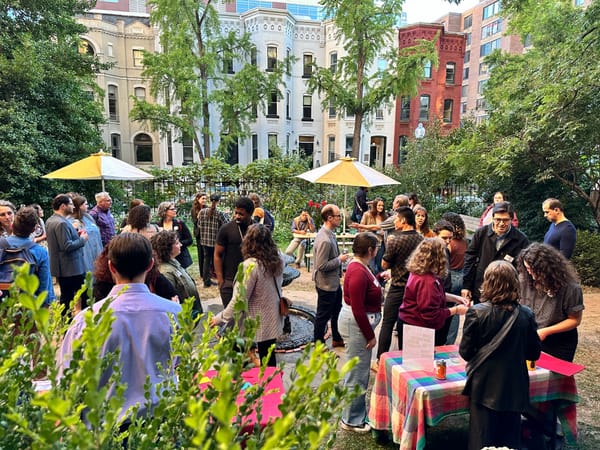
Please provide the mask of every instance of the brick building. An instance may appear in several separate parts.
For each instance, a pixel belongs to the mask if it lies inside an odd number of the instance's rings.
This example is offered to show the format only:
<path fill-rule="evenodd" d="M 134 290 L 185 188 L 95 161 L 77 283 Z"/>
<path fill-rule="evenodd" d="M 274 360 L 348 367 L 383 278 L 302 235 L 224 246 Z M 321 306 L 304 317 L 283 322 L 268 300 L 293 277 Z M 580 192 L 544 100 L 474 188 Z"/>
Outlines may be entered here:
<path fill-rule="evenodd" d="M 413 46 L 417 40 L 434 40 L 437 36 L 436 46 L 438 57 L 438 67 L 428 64 L 425 69 L 425 77 L 422 81 L 417 95 L 412 97 L 408 96 L 402 96 L 397 99 L 396 110 L 394 149 L 394 163 L 401 163 L 401 149 L 414 135 L 415 130 L 420 122 L 426 128 L 433 120 L 438 119 L 444 132 L 458 127 L 460 123 L 459 107 L 461 99 L 462 78 L 466 39 L 463 33 L 446 31 L 443 24 L 432 24 L 418 23 L 399 29 L 398 36 L 399 48 L 405 48 Z"/>

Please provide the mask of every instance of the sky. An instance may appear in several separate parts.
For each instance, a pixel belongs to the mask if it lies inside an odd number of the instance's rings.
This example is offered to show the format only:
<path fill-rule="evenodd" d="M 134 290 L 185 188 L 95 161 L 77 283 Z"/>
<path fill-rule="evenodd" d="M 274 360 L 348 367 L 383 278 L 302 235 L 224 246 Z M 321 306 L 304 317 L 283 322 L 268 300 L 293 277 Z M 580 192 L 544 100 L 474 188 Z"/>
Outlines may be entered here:
<path fill-rule="evenodd" d="M 408 24 L 419 22 L 430 22 L 439 18 L 449 12 L 462 12 L 475 6 L 480 1 L 476 0 L 461 0 L 459 5 L 442 0 L 405 0 L 403 7 L 403 11 L 407 13 Z"/>

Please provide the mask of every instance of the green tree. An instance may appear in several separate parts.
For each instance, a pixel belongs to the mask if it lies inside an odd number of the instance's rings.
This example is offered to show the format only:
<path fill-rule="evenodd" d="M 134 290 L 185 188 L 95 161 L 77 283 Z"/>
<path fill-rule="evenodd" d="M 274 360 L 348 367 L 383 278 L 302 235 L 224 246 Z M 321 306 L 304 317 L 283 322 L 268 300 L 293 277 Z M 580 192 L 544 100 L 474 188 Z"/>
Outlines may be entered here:
<path fill-rule="evenodd" d="M 99 93 L 95 80 L 96 72 L 102 67 L 94 56 L 79 53 L 80 36 L 86 29 L 75 21 L 74 14 L 81 13 L 93 6 L 93 2 L 73 0 L 39 2 L 30 0 L 8 2 L 4 0 L 0 2 L 0 143 L 0 159 L 4 162 L 0 168 L 0 197 L 12 199 L 16 204 L 33 202 L 48 203 L 49 181 L 40 181 L 39 176 L 99 149 L 103 145 L 98 127 L 103 121 L 101 106 L 94 98 L 94 93 Z"/>
<path fill-rule="evenodd" d="M 553 181 L 561 184 L 578 197 L 584 200 L 596 223 L 600 226 L 600 198 L 598 194 L 600 175 L 600 67 L 597 62 L 600 57 L 600 2 L 594 0 L 587 9 L 576 8 L 568 1 L 543 0 L 510 2 L 506 6 L 505 13 L 510 15 L 510 32 L 520 34 L 533 45 L 524 54 L 518 55 L 495 53 L 488 60 L 493 69 L 485 94 L 490 107 L 490 122 L 483 128 L 490 152 L 486 156 L 490 175 L 510 173 L 526 161 L 531 168 L 530 181 L 537 182 Z"/>
<path fill-rule="evenodd" d="M 151 93 L 161 100 L 160 105 L 134 99 L 135 105 L 131 114 L 135 119 L 148 121 L 153 128 L 165 132 L 174 128 L 183 136 L 191 136 L 202 160 L 211 156 L 211 114 L 209 106 L 217 108 L 221 117 L 220 137 L 221 141 L 220 152 L 225 154 L 229 144 L 249 135 L 249 123 L 253 121 L 256 110 L 265 108 L 267 98 L 275 91 L 279 96 L 282 77 L 287 69 L 287 61 L 279 61 L 272 71 L 265 72 L 252 63 L 256 50 L 248 33 L 232 31 L 223 34 L 214 1 L 188 0 L 152 0 L 151 22 L 160 30 L 160 53 L 146 53 L 144 57 L 145 75 L 151 82 Z M 231 73 L 234 62 L 245 63 L 239 71 Z"/>
<path fill-rule="evenodd" d="M 434 42 L 423 40 L 413 47 L 398 51 L 393 44 L 393 40 L 397 38 L 395 25 L 404 0 L 367 0 L 363 1 L 349 0 L 323 0 L 320 4 L 324 7 L 326 17 L 331 17 L 336 28 L 335 37 L 343 46 L 347 55 L 340 57 L 335 67 L 317 68 L 309 82 L 310 89 L 322 95 L 321 100 L 324 108 L 334 106 L 339 114 L 354 114 L 354 124 L 352 148 L 352 156 L 358 159 L 361 140 L 361 131 L 367 121 L 369 114 L 382 105 L 391 105 L 397 96 L 403 94 L 415 94 L 426 63 L 438 64 Z M 376 63 L 378 58 L 383 58 L 387 64 L 386 70 L 377 70 Z M 451 1 L 458 4 L 460 0 Z"/>

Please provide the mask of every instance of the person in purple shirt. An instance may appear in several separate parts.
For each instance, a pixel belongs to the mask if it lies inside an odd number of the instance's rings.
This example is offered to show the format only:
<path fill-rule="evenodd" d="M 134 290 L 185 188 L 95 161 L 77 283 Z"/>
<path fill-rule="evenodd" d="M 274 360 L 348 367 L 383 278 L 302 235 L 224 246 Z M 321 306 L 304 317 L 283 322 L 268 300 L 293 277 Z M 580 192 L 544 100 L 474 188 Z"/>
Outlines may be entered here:
<path fill-rule="evenodd" d="M 548 198 L 543 202 L 542 207 L 546 219 L 551 223 L 549 228 L 544 237 L 544 243 L 550 245 L 558 250 L 569 260 L 572 256 L 575 248 L 577 232 L 573 224 L 565 217 L 562 204 L 558 199 L 552 198 Z"/>
<path fill-rule="evenodd" d="M 112 200 L 108 192 L 100 192 L 95 195 L 96 205 L 89 212 L 96 222 L 97 225 L 100 230 L 101 238 L 103 246 L 106 246 L 115 235 L 115 221 L 110 210 L 112 204 Z"/>
<path fill-rule="evenodd" d="M 100 357 L 119 351 L 119 356 L 116 362 L 120 367 L 121 378 L 120 382 L 125 386 L 123 407 L 120 412 L 120 417 L 124 417 L 128 412 L 128 408 L 139 405 L 138 416 L 152 413 L 146 407 L 158 403 L 158 391 L 160 383 L 175 376 L 173 360 L 171 356 L 171 338 L 178 314 L 182 309 L 178 303 L 160 297 L 152 293 L 144 282 L 147 272 L 151 270 L 154 263 L 150 241 L 142 235 L 135 233 L 124 233 L 112 239 L 108 248 L 109 268 L 116 283 L 107 298 L 80 312 L 74 319 L 66 333 L 62 344 L 57 354 L 57 362 L 60 378 L 69 366 L 78 342 L 82 337 L 86 323 L 85 319 L 91 308 L 92 314 L 97 314 L 108 300 L 114 317 L 110 333 L 103 346 Z M 109 368 L 103 372 L 99 382 L 100 387 L 108 385 L 107 398 L 117 395 L 118 386 L 110 383 L 113 370 Z M 146 384 L 150 385 L 149 398 L 145 398 Z M 124 425 L 130 423 L 127 418 Z"/>

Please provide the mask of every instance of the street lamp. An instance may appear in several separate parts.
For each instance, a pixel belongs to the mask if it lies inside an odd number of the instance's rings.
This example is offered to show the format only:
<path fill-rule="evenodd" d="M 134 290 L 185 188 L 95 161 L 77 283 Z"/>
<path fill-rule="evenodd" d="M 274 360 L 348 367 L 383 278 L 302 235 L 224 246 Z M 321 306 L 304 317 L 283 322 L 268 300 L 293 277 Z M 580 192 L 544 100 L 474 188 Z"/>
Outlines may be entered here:
<path fill-rule="evenodd" d="M 418 143 L 418 149 L 420 152 L 421 148 L 421 142 L 424 137 L 425 137 L 425 133 L 426 131 L 422 123 L 423 122 L 419 122 L 417 127 L 414 132 L 415 137 Z"/>

